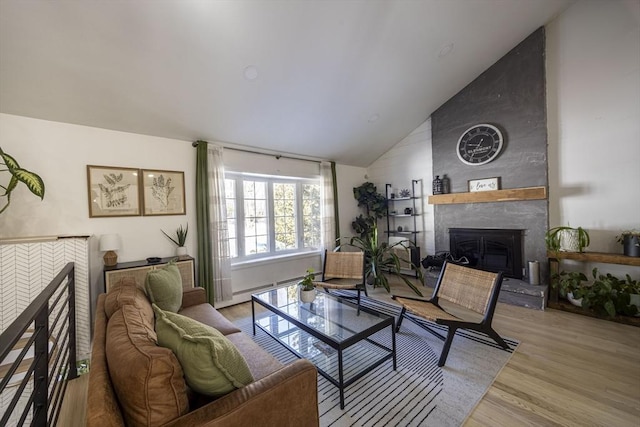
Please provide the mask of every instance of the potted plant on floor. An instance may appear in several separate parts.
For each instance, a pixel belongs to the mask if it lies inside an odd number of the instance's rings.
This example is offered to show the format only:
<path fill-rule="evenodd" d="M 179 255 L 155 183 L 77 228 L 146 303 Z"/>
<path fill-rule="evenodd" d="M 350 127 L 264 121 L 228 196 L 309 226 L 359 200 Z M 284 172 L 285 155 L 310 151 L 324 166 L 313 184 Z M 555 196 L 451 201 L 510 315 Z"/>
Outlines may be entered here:
<path fill-rule="evenodd" d="M 592 273 L 594 280 L 593 285 L 582 287 L 574 291 L 575 298 L 582 298 L 582 307 L 593 311 L 597 314 L 613 317 L 617 314 L 630 315 L 635 315 L 638 311 L 637 306 L 630 304 L 630 296 L 629 289 L 625 284 L 626 282 L 610 274 L 598 274 L 598 268 L 593 268 Z"/>
<path fill-rule="evenodd" d="M 621 234 L 616 236 L 617 242 L 623 245 L 623 251 L 624 255 L 634 257 L 640 257 L 640 231 L 634 230 L 623 231 Z"/>
<path fill-rule="evenodd" d="M 573 305 L 582 306 L 582 301 L 575 299 L 573 293 L 578 289 L 582 287 L 582 283 L 587 281 L 586 275 L 581 272 L 570 272 L 562 271 L 561 273 L 555 274 L 551 278 L 551 285 L 553 289 L 557 288 L 560 296 L 569 300 Z"/>
<path fill-rule="evenodd" d="M 161 230 L 164 235 L 168 238 L 175 244 L 177 245 L 176 254 L 178 256 L 182 256 L 187 255 L 187 250 L 185 244 L 188 232 L 188 223 L 184 229 L 181 224 L 176 231 L 176 237 L 175 239 L 162 230 Z"/>
<path fill-rule="evenodd" d="M 583 252 L 584 248 L 588 247 L 590 243 L 589 233 L 581 227 L 575 228 L 568 226 L 560 226 L 549 229 L 545 235 L 546 248 L 553 251 L 576 252 Z"/>
<path fill-rule="evenodd" d="M 307 303 L 313 302 L 315 298 L 316 294 L 314 282 L 315 275 L 313 268 L 308 268 L 303 278 L 298 284 L 300 288 L 300 301 Z"/>
<path fill-rule="evenodd" d="M 342 238 L 339 240 L 348 239 L 348 243 L 345 244 L 359 249 L 365 253 L 365 275 L 367 282 L 371 284 L 375 287 L 383 287 L 390 293 L 390 287 L 387 274 L 392 274 L 399 278 L 419 296 L 423 296 L 419 289 L 401 273 L 401 262 L 410 264 L 414 270 L 418 273 L 418 277 L 421 283 L 424 284 L 424 279 L 421 270 L 409 260 L 399 258 L 393 249 L 397 247 L 408 249 L 414 246 L 412 242 L 405 240 L 392 244 L 385 242 L 379 242 L 377 226 L 374 222 L 370 234 L 364 237 L 358 237 Z"/>

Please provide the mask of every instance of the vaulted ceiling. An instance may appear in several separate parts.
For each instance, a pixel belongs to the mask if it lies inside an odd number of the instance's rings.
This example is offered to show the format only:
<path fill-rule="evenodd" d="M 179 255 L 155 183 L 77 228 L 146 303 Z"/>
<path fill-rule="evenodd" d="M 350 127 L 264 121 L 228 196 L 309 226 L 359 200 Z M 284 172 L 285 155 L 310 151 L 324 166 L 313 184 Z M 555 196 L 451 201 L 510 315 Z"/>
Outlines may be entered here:
<path fill-rule="evenodd" d="M 137 0 L 126 1 L 0 0 L 0 112 L 189 141 L 201 139 L 337 161 L 345 165 L 367 166 L 421 124 L 431 113 L 526 37 L 568 7 L 572 0 L 353 0 L 335 1 L 315 0 L 159 1 Z"/>

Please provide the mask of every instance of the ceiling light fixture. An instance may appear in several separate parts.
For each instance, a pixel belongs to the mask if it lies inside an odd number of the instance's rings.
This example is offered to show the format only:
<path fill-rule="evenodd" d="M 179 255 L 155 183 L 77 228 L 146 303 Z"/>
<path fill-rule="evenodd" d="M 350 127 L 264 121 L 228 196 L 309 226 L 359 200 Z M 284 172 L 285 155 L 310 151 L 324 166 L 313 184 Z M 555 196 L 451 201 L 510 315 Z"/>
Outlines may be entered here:
<path fill-rule="evenodd" d="M 441 48 L 441 49 L 438 54 L 438 58 L 442 58 L 446 56 L 452 52 L 454 47 L 454 43 L 450 43 Z"/>
<path fill-rule="evenodd" d="M 249 81 L 254 80 L 258 77 L 258 71 L 256 67 L 251 65 L 247 66 L 244 70 L 244 78 Z"/>

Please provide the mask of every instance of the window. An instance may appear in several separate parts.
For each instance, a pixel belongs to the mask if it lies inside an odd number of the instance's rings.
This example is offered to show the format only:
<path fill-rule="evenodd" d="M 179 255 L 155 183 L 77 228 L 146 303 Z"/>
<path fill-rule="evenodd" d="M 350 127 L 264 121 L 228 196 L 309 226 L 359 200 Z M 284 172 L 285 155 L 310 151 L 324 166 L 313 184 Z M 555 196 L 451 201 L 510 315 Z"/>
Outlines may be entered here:
<path fill-rule="evenodd" d="M 270 177 L 231 173 L 227 173 L 225 180 L 227 215 L 231 256 L 237 261 L 260 258 L 283 254 L 309 251 L 319 249 L 321 242 L 320 214 L 321 210 L 321 192 L 319 180 L 284 177 Z"/>

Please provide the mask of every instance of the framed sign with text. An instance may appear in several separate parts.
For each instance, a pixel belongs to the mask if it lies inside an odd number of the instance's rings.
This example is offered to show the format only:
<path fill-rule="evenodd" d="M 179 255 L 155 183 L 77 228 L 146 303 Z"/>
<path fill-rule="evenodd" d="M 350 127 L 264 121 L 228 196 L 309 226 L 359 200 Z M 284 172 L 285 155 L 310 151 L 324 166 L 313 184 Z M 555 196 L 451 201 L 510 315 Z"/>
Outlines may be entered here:
<path fill-rule="evenodd" d="M 492 178 L 487 178 L 471 180 L 468 180 L 468 184 L 469 192 L 491 191 L 500 189 L 500 177 L 490 177 Z"/>

